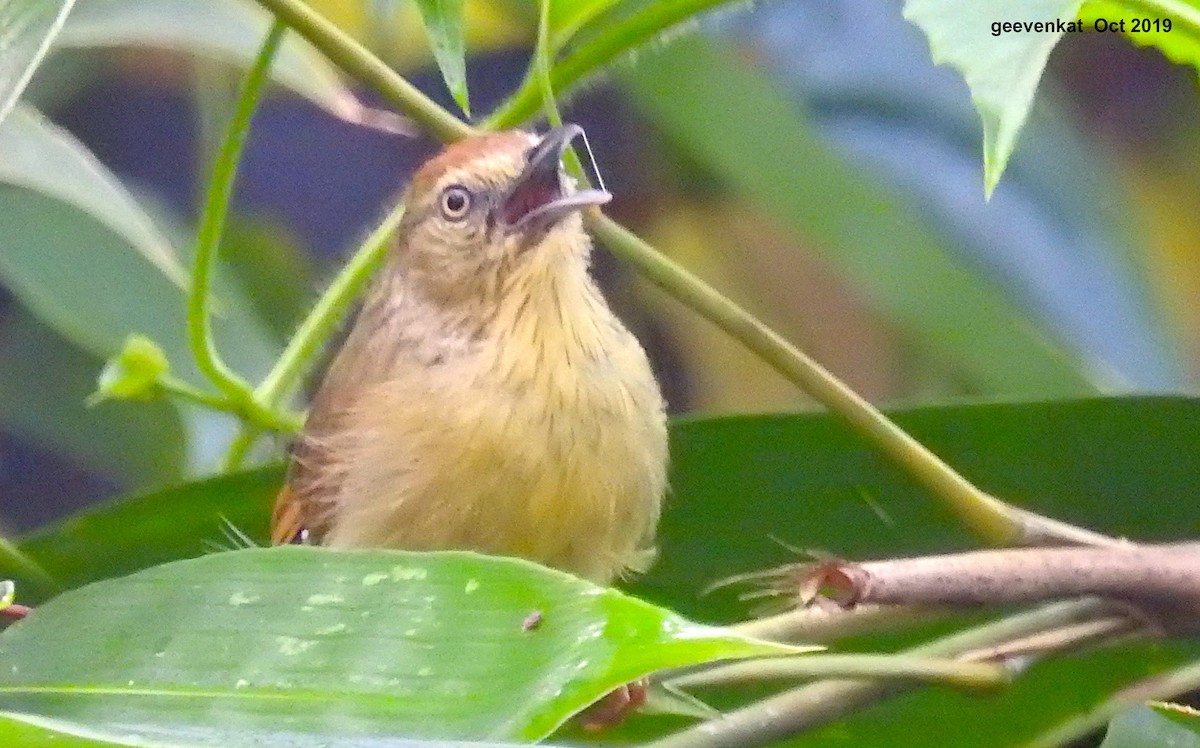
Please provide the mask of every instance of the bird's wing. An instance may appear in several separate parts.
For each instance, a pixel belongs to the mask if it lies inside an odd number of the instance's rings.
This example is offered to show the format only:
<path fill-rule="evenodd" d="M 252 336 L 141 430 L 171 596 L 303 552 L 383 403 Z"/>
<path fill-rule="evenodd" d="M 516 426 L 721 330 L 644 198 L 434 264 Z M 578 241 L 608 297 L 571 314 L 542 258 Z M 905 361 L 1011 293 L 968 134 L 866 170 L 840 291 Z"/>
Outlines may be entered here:
<path fill-rule="evenodd" d="M 291 446 L 287 477 L 275 501 L 275 511 L 271 515 L 271 543 L 278 545 L 293 543 L 319 544 L 328 527 L 344 475 L 344 462 L 339 459 L 336 445 L 347 430 L 346 414 L 373 378 L 379 376 L 378 367 L 368 364 L 361 332 L 355 327 L 333 361 L 309 408 L 304 430 Z"/>

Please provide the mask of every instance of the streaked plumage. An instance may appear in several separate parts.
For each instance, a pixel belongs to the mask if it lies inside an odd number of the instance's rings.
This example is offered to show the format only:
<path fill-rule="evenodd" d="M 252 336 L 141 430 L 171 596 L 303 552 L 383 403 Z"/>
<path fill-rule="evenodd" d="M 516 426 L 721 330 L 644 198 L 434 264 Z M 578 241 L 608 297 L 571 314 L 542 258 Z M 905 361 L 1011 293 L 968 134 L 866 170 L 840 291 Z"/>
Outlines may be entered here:
<path fill-rule="evenodd" d="M 390 257 L 316 395 L 275 514 L 275 542 L 291 542 L 304 531 L 310 541 L 337 547 L 452 548 L 526 557 L 606 584 L 625 569 L 639 569 L 648 562 L 665 482 L 666 430 L 662 399 L 641 346 L 613 315 L 588 274 L 590 246 L 577 207 L 599 201 L 592 193 L 578 193 L 557 171 L 558 144 L 553 142 L 556 185 L 551 196 L 545 171 L 529 176 L 539 138 L 516 131 L 470 139 L 449 147 L 415 173 L 406 197 L 407 210 Z M 464 193 L 471 195 L 467 216 L 448 220 Z M 551 131 L 564 145 L 573 132 Z"/>

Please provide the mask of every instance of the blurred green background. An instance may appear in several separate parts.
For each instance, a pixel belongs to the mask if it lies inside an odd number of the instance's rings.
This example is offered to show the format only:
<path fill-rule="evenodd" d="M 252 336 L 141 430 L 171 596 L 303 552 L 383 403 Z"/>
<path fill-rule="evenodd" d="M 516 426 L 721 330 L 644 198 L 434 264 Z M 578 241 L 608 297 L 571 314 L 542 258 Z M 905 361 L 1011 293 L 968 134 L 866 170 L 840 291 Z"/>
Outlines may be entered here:
<path fill-rule="evenodd" d="M 707 17 L 699 33 L 648 48 L 566 103 L 565 117 L 586 126 L 602 175 L 615 196 L 612 213 L 796 342 L 869 399 L 884 403 L 1052 399 L 1099 394 L 1193 392 L 1200 367 L 1200 266 L 1195 249 L 1200 233 L 1200 134 L 1195 73 L 1115 35 L 1072 34 L 1057 50 L 1007 174 L 989 203 L 983 198 L 979 121 L 958 73 L 932 64 L 924 37 L 885 0 L 769 1 Z M 181 351 L 182 321 L 137 308 L 149 291 L 144 267 L 113 267 L 95 222 L 10 184 L 0 206 L 0 405 L 0 526 L 18 532 L 103 497 L 211 473 L 233 430 L 228 418 L 165 402 L 82 404 L 113 341 L 57 323 L 51 299 L 67 299 L 139 324 L 170 351 Z M 329 277 L 382 215 L 415 165 L 437 148 L 434 142 L 350 125 L 277 86 L 254 123 L 223 254 L 222 319 L 239 332 L 221 337 L 223 349 L 247 377 L 259 376 Z M 219 54 L 200 59 L 159 43 L 92 49 L 66 28 L 61 46 L 35 77 L 28 97 L 117 174 L 186 259 L 207 169 L 240 73 Z M 812 406 L 801 393 L 727 338 L 599 252 L 595 265 L 612 301 L 649 349 L 675 413 L 788 412 Z M 510 1 L 466 3 L 472 110 L 485 114 L 522 80 L 536 22 L 531 4 Z M 450 107 L 414 6 L 397 0 L 327 1 L 312 4 Z M 81 0 L 78 13 L 102 13 L 104 2 Z M 283 445 L 266 444 L 255 458 L 273 460 Z"/>

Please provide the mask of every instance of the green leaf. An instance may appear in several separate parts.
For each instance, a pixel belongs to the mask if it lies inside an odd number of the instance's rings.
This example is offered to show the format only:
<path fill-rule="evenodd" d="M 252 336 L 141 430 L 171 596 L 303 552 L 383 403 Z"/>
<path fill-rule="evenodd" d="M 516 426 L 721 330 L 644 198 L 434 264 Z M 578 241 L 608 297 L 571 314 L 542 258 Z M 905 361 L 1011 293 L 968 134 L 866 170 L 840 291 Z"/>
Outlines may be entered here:
<path fill-rule="evenodd" d="M 989 196 L 997 184 L 1011 154 L 1018 134 L 1028 115 L 1034 95 L 1049 55 L 1063 33 L 1030 30 L 996 34 L 992 30 L 993 24 L 1005 21 L 1052 22 L 1060 18 L 1064 23 L 1075 19 L 1083 0 L 1009 0 L 1001 6 L 989 0 L 906 0 L 904 16 L 921 28 L 928 38 L 934 62 L 954 66 L 963 74 L 983 123 L 985 191 Z"/>
<path fill-rule="evenodd" d="M 80 0 L 55 43 L 58 48 L 89 48 L 123 46 L 147 46 L 181 51 L 244 66 L 254 59 L 271 24 L 271 16 L 253 3 L 240 0 L 137 0 Z M 283 42 L 271 70 L 274 79 L 339 118 L 356 123 L 379 121 L 387 114 L 365 108 L 342 82 L 329 62 L 307 42 L 292 33 Z"/>
<path fill-rule="evenodd" d="M 1109 724 L 1106 736 L 1099 748 L 1200 748 L 1200 719 L 1192 718 L 1190 724 L 1173 719 L 1147 706 L 1137 706 L 1115 717 Z"/>
<path fill-rule="evenodd" d="M 169 242 L 120 184 L 79 142 L 32 110 L 20 107 L 0 126 L 0 234 L 5 237 L 4 252 L 0 253 L 0 279 L 33 313 L 69 340 L 102 359 L 119 352 L 129 333 L 141 333 L 160 344 L 180 376 L 196 384 L 204 381 L 195 369 L 185 339 L 183 284 L 187 276 Z M 215 324 L 225 357 L 242 373 L 253 378 L 266 372 L 278 346 L 239 294 L 227 293 L 222 288 Z"/>
<path fill-rule="evenodd" d="M 600 0 L 559 0 L 550 7 L 551 50 L 555 52 L 581 29 L 586 31 L 551 70 L 552 87 L 563 98 L 579 88 L 586 80 L 624 54 L 632 51 L 673 30 L 677 31 L 692 19 L 721 5 L 729 4 L 732 0 L 679 0 L 672 2 L 629 2 L 612 5 Z M 542 104 L 542 96 L 537 77 L 527 76 L 520 86 L 486 121 L 488 129 L 516 128 L 538 115 Z M 583 27 L 587 22 L 606 9 L 613 11 L 605 17 L 605 22 Z"/>
<path fill-rule="evenodd" d="M 465 71 L 465 52 L 463 22 L 463 0 L 416 0 L 432 48 L 433 54 L 447 86 L 456 101 L 467 117 L 471 117 Z"/>
<path fill-rule="evenodd" d="M 166 400 L 143 403 L 112 402 L 87 410 L 83 399 L 92 391 L 102 361 L 76 348 L 19 309 L 11 309 L 0 323 L 0 426 L 9 433 L 17 435 L 115 481 L 124 490 L 139 490 L 179 479 L 183 467 L 185 437 L 179 412 Z"/>
<path fill-rule="evenodd" d="M 336 733 L 321 735 L 285 735 L 276 730 L 264 731 L 231 730 L 216 724 L 184 729 L 154 726 L 155 742 L 150 743 L 131 734 L 127 726 L 119 724 L 82 726 L 78 724 L 28 715 L 0 712 L 0 744 L 25 748 L 112 748 L 118 746 L 134 748 L 182 748 L 199 745 L 250 745 L 266 748 L 273 745 L 282 748 L 515 748 L 520 744 L 482 742 L 430 741 L 382 738 L 363 739 L 347 737 Z M 142 725 L 148 733 L 152 726 Z"/>
<path fill-rule="evenodd" d="M 1079 13 L 1087 29 L 1096 29 L 1095 23 L 1102 18 L 1112 27 L 1124 20 L 1123 30 L 1127 37 L 1138 45 L 1156 47 L 1169 59 L 1175 63 L 1189 65 L 1200 70 L 1200 3 L 1195 0 L 1150 0 L 1146 2 L 1121 2 L 1105 0 L 1088 0 Z M 1171 24 L 1170 31 L 1164 30 L 1162 24 L 1153 24 L 1154 19 L 1169 19 Z M 1143 19 L 1152 21 L 1143 28 L 1140 23 Z M 1135 32 L 1133 24 L 1136 18 L 1139 22 L 1139 28 Z"/>
<path fill-rule="evenodd" d="M 702 597 L 699 592 L 716 579 L 796 561 L 792 547 L 819 549 L 854 560 L 972 547 L 972 540 L 918 486 L 868 448 L 839 421 L 824 412 L 675 421 L 672 427 L 671 491 L 660 528 L 660 558 L 649 574 L 632 582 L 631 592 L 701 621 L 728 622 L 745 618 L 751 606 L 738 598 L 738 590 L 722 590 Z M 891 412 L 899 424 L 981 486 L 1016 504 L 1121 536 L 1149 540 L 1175 539 L 1200 533 L 1194 509 L 1195 476 L 1200 473 L 1200 398 L 1128 398 L 929 407 Z M 1009 748 L 1087 709 L 1126 683 L 1197 658 L 1196 644 L 1146 644 L 1104 650 L 1040 664 L 1006 692 L 984 699 L 933 689 L 879 707 L 811 736 L 809 745 L 895 747 L 898 724 L 923 737 L 919 745 L 953 745 L 957 748 Z M 270 507 L 283 476 L 276 467 L 199 483 L 94 508 L 81 517 L 22 539 L 21 548 L 69 587 L 167 560 L 201 555 L 209 543 L 223 541 L 222 515 L 257 540 L 265 538 Z M 842 649 L 889 652 L 914 640 L 908 635 L 859 639 Z M 632 720 L 627 731 L 640 739 L 680 723 L 663 717 Z"/>
<path fill-rule="evenodd" d="M 229 731 L 219 746 L 244 729 L 289 734 L 519 740 L 538 740 L 610 690 L 656 670 L 714 660 L 788 653 L 792 648 L 747 639 L 694 623 L 637 599 L 528 562 L 461 552 L 337 552 L 319 548 L 284 547 L 227 552 L 169 564 L 65 593 L 0 634 L 0 702 L 7 710 L 90 725 L 124 724 L 127 732 L 153 737 L 160 726 L 191 729 L 217 724 Z"/>
<path fill-rule="evenodd" d="M 19 106 L 0 126 L 0 182 L 47 195 L 90 214 L 127 242 L 130 246 L 181 288 L 187 285 L 187 274 L 165 238 L 115 176 L 81 143 L 65 130 L 52 123 L 31 107 Z"/>
<path fill-rule="evenodd" d="M 42 60 L 71 10 L 75 0 L 5 0 L 0 6 L 0 37 L 3 53 L 0 57 L 0 124 L 7 117 L 27 85 L 35 70 Z"/>
<path fill-rule="evenodd" d="M 587 23 L 619 4 L 621 0 L 551 0 L 549 4 L 549 17 L 550 47 L 551 51 L 558 51 Z"/>
<path fill-rule="evenodd" d="M 984 393 L 1004 397 L 1090 394 L 1096 390 L 1078 357 L 1054 341 L 991 283 L 959 264 L 946 236 L 940 235 L 923 215 L 921 207 L 897 193 L 881 188 L 876 176 L 835 154 L 775 85 L 732 50 L 720 48 L 699 38 L 688 38 L 645 57 L 622 78 L 638 106 L 677 146 L 798 234 L 806 237 L 879 308 Z M 704 69 L 704 76 L 684 73 Z"/>
<path fill-rule="evenodd" d="M 233 528 L 254 543 L 265 543 L 269 537 L 268 524 L 272 505 L 283 478 L 282 468 L 275 466 L 194 482 L 97 505 L 76 516 L 26 536 L 20 546 L 67 588 L 72 588 L 96 580 L 129 573 L 169 561 L 197 557 L 218 547 L 228 548 L 246 544 L 231 534 Z M 0 576 L 14 577 L 13 570 L 0 568 Z"/>

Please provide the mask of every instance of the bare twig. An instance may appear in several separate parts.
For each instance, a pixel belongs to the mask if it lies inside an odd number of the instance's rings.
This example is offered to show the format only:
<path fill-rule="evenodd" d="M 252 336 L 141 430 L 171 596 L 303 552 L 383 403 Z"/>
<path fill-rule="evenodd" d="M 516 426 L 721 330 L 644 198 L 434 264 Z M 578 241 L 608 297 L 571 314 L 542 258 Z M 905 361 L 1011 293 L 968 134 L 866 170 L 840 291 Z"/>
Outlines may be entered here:
<path fill-rule="evenodd" d="M 947 611 L 928 607 L 863 604 L 848 609 L 830 604 L 797 608 L 775 615 L 739 623 L 728 628 L 739 634 L 755 638 L 777 641 L 827 644 L 852 636 L 883 630 L 893 630 L 903 625 L 920 623 L 942 617 Z"/>
<path fill-rule="evenodd" d="M 1011 672 L 1002 665 L 976 661 L 883 654 L 814 654 L 737 662 L 687 673 L 665 679 L 665 685 L 670 688 L 688 688 L 722 686 L 777 680 L 810 680 L 820 678 L 868 677 L 873 679 L 939 683 L 965 689 L 992 689 L 1008 684 L 1011 679 Z"/>
<path fill-rule="evenodd" d="M 769 572 L 803 595 L 823 584 L 838 602 L 849 607 L 858 604 L 925 606 L 1007 605 L 1095 595 L 1133 601 L 1146 606 L 1166 631 L 1189 631 L 1200 627 L 1200 542 L 1165 545 L 1126 545 L 1118 547 L 1082 547 L 991 550 L 916 558 L 847 563 L 825 561 Z"/>
<path fill-rule="evenodd" d="M 1107 644 L 1145 629 L 1141 621 L 1135 616 L 1113 616 L 1068 625 L 995 646 L 964 653 L 961 659 L 976 661 L 1010 659 L 1016 657 L 1042 656 L 1049 654 L 1060 654 L 1103 642 Z"/>

